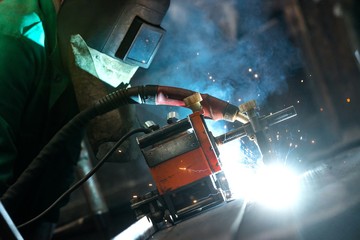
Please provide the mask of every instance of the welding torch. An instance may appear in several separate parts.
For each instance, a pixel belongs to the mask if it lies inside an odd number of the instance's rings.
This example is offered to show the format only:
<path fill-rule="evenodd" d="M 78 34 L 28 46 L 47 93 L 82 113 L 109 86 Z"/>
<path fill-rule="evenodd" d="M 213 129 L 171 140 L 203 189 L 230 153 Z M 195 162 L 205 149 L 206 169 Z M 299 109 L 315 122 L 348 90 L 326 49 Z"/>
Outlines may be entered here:
<path fill-rule="evenodd" d="M 240 106 L 240 110 L 246 112 L 246 116 L 249 118 L 249 122 L 244 124 L 240 127 L 223 134 L 214 138 L 218 145 L 226 143 L 236 139 L 241 138 L 247 136 L 251 140 L 255 141 L 257 146 L 259 150 L 262 155 L 263 162 L 266 164 L 271 164 L 276 162 L 276 160 L 269 139 L 264 132 L 270 127 L 274 125 L 287 120 L 297 115 L 295 108 L 291 106 L 274 113 L 270 114 L 266 116 L 260 116 L 256 110 L 256 106 L 255 101 L 251 101 Z"/>
<path fill-rule="evenodd" d="M 233 140 L 247 136 L 251 140 L 255 142 L 262 157 L 263 163 L 268 164 L 276 163 L 277 160 L 271 146 L 269 138 L 266 136 L 265 131 L 271 126 L 289 119 L 297 115 L 294 107 L 292 106 L 267 116 L 260 117 L 257 108 L 255 100 L 249 101 L 237 107 L 228 103 L 224 105 L 225 102 L 208 95 L 197 93 L 195 93 L 183 99 L 186 107 L 190 108 L 194 111 L 210 112 L 214 115 L 218 114 L 220 119 L 226 120 L 232 122 L 236 120 L 244 124 L 241 127 L 214 138 L 217 145 L 220 145 Z M 217 112 L 213 113 L 215 109 Z"/>

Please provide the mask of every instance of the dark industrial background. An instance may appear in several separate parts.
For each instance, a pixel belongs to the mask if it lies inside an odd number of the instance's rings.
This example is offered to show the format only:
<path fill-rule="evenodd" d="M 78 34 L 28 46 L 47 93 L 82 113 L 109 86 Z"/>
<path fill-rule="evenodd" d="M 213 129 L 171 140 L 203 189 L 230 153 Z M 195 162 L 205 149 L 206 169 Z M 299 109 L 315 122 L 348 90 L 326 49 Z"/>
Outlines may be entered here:
<path fill-rule="evenodd" d="M 308 180 L 307 184 L 313 195 L 307 196 L 308 202 L 296 217 L 298 221 L 304 223 L 297 231 L 297 239 L 359 239 L 360 209 L 360 193 L 356 186 L 359 180 L 360 152 L 355 150 L 360 146 L 360 53 L 359 42 L 360 20 L 360 2 L 355 0 L 221 0 L 172 0 L 162 25 L 167 31 L 165 38 L 150 68 L 138 70 L 130 85 L 154 84 L 175 86 L 210 94 L 238 105 L 252 99 L 257 101 L 261 113 L 268 114 L 291 105 L 295 106 L 299 116 L 269 130 L 269 135 L 279 158 L 287 159 L 288 164 L 304 171 L 318 169 Z M 129 202 L 133 195 L 143 194 L 154 188 L 152 179 L 134 139 L 118 151 L 111 162 L 105 164 L 96 175 L 101 205 L 99 209 L 95 209 L 87 197 L 89 191 L 85 188 L 72 194 L 71 202 L 62 210 L 61 221 L 54 239 L 101 239 L 104 233 L 114 236 L 135 221 Z M 183 119 L 190 112 L 173 108 L 150 106 L 133 106 L 119 110 L 125 120 L 139 126 L 149 119 L 163 125 L 166 121 L 166 112 L 178 111 Z M 242 239 L 264 239 L 255 237 L 253 232 L 271 228 L 261 216 L 268 213 L 260 211 L 252 211 L 243 225 Z M 193 233 L 201 229 L 192 229 L 190 224 L 180 230 L 187 236 L 192 236 L 196 239 L 213 239 Z M 237 124 L 218 123 L 211 125 L 216 131 L 234 128 Z M 336 212 L 330 206 L 335 197 L 337 203 L 352 202 Z M 308 216 L 317 209 L 322 209 L 322 216 L 315 221 Z M 242 147 L 254 151 L 250 142 L 242 140 Z M 105 131 L 115 131 L 110 123 Z M 178 239 L 190 239 L 179 235 Z"/>

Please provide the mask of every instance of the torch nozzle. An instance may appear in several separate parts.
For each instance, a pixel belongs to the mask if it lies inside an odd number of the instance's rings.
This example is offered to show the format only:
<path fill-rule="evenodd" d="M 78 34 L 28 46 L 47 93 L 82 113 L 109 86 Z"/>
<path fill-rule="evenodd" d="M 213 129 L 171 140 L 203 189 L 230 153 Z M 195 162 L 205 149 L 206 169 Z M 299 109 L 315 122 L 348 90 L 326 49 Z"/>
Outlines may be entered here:
<path fill-rule="evenodd" d="M 266 116 L 259 116 L 255 110 L 252 102 L 251 104 L 241 105 L 240 111 L 236 113 L 236 120 L 237 120 L 245 124 L 237 128 L 232 130 L 215 138 L 216 143 L 219 145 L 247 136 L 249 139 L 254 140 L 263 158 L 263 162 L 266 164 L 270 164 L 275 161 L 273 152 L 269 140 L 266 135 L 265 132 L 268 128 L 274 125 L 294 117 L 297 115 L 294 107 L 292 106 L 289 107 L 268 115 Z M 240 113 L 244 110 L 247 114 Z"/>
<path fill-rule="evenodd" d="M 247 115 L 242 113 L 239 111 L 238 113 L 237 111 L 236 117 L 235 117 L 237 121 L 241 122 L 241 123 L 245 124 L 249 122 L 249 119 Z"/>

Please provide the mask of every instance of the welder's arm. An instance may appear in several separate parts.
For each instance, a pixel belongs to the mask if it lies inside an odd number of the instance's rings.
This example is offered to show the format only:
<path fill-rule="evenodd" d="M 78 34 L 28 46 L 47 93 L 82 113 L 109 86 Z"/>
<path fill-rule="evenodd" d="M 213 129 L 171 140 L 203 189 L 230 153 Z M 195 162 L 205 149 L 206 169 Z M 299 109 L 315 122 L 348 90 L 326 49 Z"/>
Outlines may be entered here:
<path fill-rule="evenodd" d="M 0 128 L 0 196 L 7 187 L 8 181 L 12 178 L 13 172 L 12 167 L 17 154 L 17 150 L 15 146 L 16 137 L 19 133 L 21 119 L 23 110 L 26 105 L 27 97 L 33 84 L 31 80 L 35 74 L 36 68 L 32 63 L 34 57 L 32 52 L 25 42 L 18 38 L 0 35 L 0 47 L 1 51 L 0 58 Z"/>

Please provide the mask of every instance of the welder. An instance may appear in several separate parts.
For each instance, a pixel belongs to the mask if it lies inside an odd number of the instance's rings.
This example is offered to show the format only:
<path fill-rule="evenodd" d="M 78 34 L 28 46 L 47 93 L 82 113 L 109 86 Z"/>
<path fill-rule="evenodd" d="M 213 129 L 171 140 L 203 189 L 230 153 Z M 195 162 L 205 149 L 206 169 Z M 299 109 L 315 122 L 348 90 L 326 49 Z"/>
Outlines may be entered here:
<path fill-rule="evenodd" d="M 57 41 L 56 24 L 58 11 L 63 1 L 59 0 L 32 0 L 26 1 L 16 0 L 0 1 L 0 97 L 0 195 L 4 194 L 8 187 L 13 184 L 22 172 L 56 131 L 77 112 L 77 103 L 69 79 L 63 74 Z M 73 167 L 77 160 L 80 148 L 81 134 L 77 139 L 71 139 L 60 154 L 53 155 L 54 158 L 61 158 L 62 164 L 40 176 L 36 186 L 26 190 L 26 198 L 10 202 L 2 202 L 15 223 L 19 224 L 31 218 L 47 207 L 59 194 L 66 190 L 73 179 Z M 21 229 L 22 234 L 25 239 L 49 239 L 59 215 L 59 209 L 55 209 L 38 222 Z"/>
<path fill-rule="evenodd" d="M 50 166 L 41 174 L 35 177 L 36 181 L 30 188 L 21 189 L 21 195 L 17 192 L 13 192 L 11 186 L 21 178 L 21 174 L 30 164 L 55 133 L 79 111 L 75 92 L 60 52 L 57 33 L 57 14 L 63 5 L 64 0 L 0 0 L 0 7 L 0 118 L 0 194 L 2 203 L 16 225 L 21 224 L 36 216 L 52 204 L 69 186 L 73 180 L 73 169 L 78 159 L 83 132 L 77 133 L 75 138 L 71 138 L 62 147 L 47 155 L 56 165 Z M 118 36 L 118 42 L 112 43 L 104 52 L 110 53 L 112 46 L 116 48 L 111 57 L 123 58 L 127 66 L 140 66 L 147 67 L 151 61 L 157 44 L 144 55 L 147 59 L 137 59 L 138 49 L 129 50 L 129 46 L 139 46 L 131 40 L 135 40 L 138 35 L 142 36 L 140 28 L 147 33 L 152 32 L 152 26 L 143 27 L 144 20 L 139 19 L 135 22 L 134 18 L 129 19 L 128 12 L 119 9 L 124 5 L 129 4 L 121 1 L 94 1 L 99 5 L 106 2 L 108 7 L 114 2 L 119 15 L 125 15 L 121 18 L 114 13 L 116 21 L 127 19 L 125 27 L 119 30 L 114 28 L 120 26 L 118 21 L 102 28 Z M 58 220 L 60 207 L 66 204 L 68 198 L 39 220 L 20 229 L 21 233 L 25 239 L 49 239 Z M 124 34 L 133 26 L 139 34 L 134 36 L 134 31 L 128 36 Z M 120 42 L 126 38 L 128 43 L 119 47 Z M 71 1 L 80 3 L 86 5 L 89 1 Z M 96 32 L 87 37 L 96 37 Z M 112 36 L 104 36 L 106 40 Z M 103 30 L 99 35 L 104 34 Z"/>

